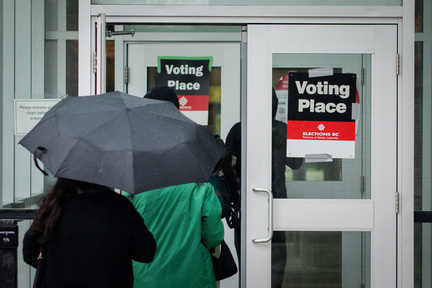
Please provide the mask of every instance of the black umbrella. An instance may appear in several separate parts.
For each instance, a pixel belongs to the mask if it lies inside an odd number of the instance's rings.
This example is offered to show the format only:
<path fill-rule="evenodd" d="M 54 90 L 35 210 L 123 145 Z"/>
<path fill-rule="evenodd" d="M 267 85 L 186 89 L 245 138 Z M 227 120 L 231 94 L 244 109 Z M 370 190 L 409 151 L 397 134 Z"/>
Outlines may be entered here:
<path fill-rule="evenodd" d="M 119 92 L 111 92 L 106 94 L 84 97 L 68 96 L 47 112 L 38 124 L 19 142 L 39 159 L 54 176 L 99 184 L 133 193 L 137 193 L 163 187 L 194 182 L 204 182 L 208 180 L 215 166 L 225 151 L 224 146 L 203 127 L 186 117 L 170 102 L 140 98 Z"/>

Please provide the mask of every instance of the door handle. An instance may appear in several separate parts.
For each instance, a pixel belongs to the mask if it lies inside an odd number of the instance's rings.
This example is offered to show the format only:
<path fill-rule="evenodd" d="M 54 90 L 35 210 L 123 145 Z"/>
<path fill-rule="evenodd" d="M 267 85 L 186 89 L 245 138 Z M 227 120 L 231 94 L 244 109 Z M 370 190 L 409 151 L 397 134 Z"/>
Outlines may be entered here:
<path fill-rule="evenodd" d="M 268 234 L 267 238 L 261 239 L 253 239 L 252 242 L 255 243 L 264 243 L 268 242 L 272 239 L 273 235 L 273 196 L 272 192 L 268 189 L 264 188 L 253 188 L 252 190 L 255 192 L 263 192 L 268 194 Z"/>

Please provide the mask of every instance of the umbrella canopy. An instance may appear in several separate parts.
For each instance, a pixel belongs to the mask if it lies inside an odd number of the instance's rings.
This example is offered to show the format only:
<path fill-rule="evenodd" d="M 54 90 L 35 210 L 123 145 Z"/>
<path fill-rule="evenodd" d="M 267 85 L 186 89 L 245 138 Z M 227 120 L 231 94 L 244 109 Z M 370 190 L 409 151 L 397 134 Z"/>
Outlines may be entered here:
<path fill-rule="evenodd" d="M 132 193 L 137 193 L 163 187 L 194 182 L 204 182 L 208 180 L 215 166 L 225 151 L 225 147 L 203 127 L 186 117 L 171 102 L 141 98 L 116 91 L 100 95 L 84 97 L 69 96 L 61 101 L 47 112 L 41 120 L 19 143 L 37 157 L 54 176 L 94 183 L 123 190 Z"/>

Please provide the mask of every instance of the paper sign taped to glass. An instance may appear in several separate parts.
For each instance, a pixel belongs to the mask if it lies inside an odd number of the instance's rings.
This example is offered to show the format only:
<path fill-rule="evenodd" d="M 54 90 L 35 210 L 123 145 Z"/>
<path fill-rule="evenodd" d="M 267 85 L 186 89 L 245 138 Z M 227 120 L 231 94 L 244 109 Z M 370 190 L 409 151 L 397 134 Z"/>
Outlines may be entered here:
<path fill-rule="evenodd" d="M 358 98 L 356 88 L 356 74 L 350 73 L 342 73 L 323 76 L 317 76 L 309 73 L 289 72 L 287 131 L 287 156 L 292 157 L 305 157 L 309 155 L 330 155 L 331 158 L 344 158 L 351 159 L 355 158 L 355 147 L 356 121 L 354 116 L 357 112 L 357 106 Z"/>
<path fill-rule="evenodd" d="M 209 76 L 212 69 L 213 57 L 209 56 L 205 57 L 161 56 L 158 56 L 158 69 L 157 86 L 169 86 L 175 91 L 179 99 L 179 110 L 189 118 L 201 125 L 208 125 L 209 105 Z"/>

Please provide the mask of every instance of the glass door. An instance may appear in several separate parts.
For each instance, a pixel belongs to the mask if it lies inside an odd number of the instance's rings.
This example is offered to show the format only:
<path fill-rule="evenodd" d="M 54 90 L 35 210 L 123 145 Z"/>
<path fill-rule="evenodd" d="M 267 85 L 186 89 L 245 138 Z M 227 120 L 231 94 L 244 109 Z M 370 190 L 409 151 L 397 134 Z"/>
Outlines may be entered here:
<path fill-rule="evenodd" d="M 245 286 L 264 287 L 396 287 L 396 213 L 395 209 L 396 177 L 396 60 L 397 51 L 396 26 L 299 25 L 279 26 L 248 25 L 247 121 L 244 125 L 246 132 L 242 139 L 246 142 L 246 195 L 245 241 L 246 263 Z"/>

